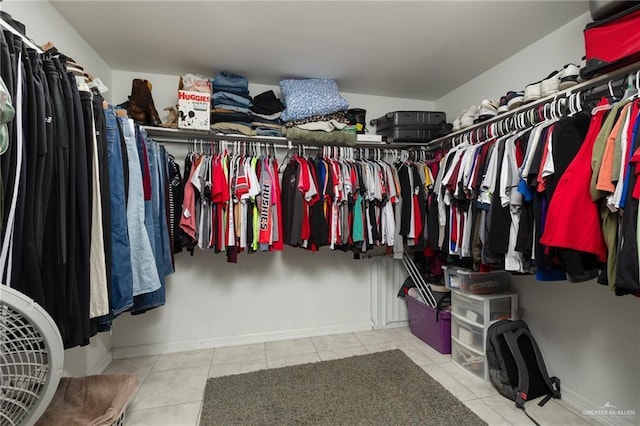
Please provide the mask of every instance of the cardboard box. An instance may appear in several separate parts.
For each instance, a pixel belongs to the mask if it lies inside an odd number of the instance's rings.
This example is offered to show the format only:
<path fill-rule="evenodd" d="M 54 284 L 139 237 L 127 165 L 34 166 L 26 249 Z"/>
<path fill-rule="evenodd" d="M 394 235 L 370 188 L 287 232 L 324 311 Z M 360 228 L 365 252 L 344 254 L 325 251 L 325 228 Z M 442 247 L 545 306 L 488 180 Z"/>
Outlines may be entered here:
<path fill-rule="evenodd" d="M 192 91 L 178 90 L 178 128 L 184 129 L 201 130 L 210 130 L 211 95 L 207 93 Z"/>

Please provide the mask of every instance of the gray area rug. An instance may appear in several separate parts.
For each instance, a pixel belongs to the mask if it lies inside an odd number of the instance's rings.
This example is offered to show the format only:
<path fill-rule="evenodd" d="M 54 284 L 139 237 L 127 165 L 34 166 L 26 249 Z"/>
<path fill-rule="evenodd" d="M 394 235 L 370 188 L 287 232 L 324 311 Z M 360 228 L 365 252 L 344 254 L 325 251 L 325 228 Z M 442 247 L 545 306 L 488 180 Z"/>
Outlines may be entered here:
<path fill-rule="evenodd" d="M 483 425 L 487 424 L 398 349 L 373 354 L 334 360 L 209 379 L 205 389 L 200 425 L 422 425 Z"/>

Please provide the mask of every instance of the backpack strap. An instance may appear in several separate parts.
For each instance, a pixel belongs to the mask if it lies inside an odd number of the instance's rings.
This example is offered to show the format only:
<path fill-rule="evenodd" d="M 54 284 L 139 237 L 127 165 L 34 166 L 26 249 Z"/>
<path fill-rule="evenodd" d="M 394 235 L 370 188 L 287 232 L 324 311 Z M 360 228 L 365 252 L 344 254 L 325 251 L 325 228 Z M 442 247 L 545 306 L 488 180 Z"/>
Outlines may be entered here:
<path fill-rule="evenodd" d="M 552 398 L 561 399 L 561 394 L 560 379 L 556 377 L 549 377 L 542 355 L 535 340 L 528 329 L 520 329 L 504 333 L 505 339 L 517 365 L 519 373 L 519 383 L 516 396 L 516 406 L 523 405 L 527 398 L 526 392 L 528 392 L 529 386 L 529 381 L 528 372 L 524 360 L 520 354 L 519 348 L 517 344 L 517 340 L 522 334 L 528 337 L 533 348 L 535 354 L 537 365 L 546 384 L 549 390 L 548 394 L 544 399 L 539 402 L 538 406 L 543 406 Z"/>
<path fill-rule="evenodd" d="M 491 325 L 487 332 L 487 344 L 486 354 L 490 369 L 495 369 L 506 374 L 507 370 L 507 367 L 504 359 L 500 353 L 500 348 L 502 345 L 498 336 L 502 336 L 512 328 L 513 321 L 508 319 L 502 319 Z M 499 382 L 491 380 L 493 384 L 503 396 L 513 400 L 515 399 L 515 394 L 513 389 L 508 381 L 508 377 L 505 377 Z M 512 351 L 507 347 L 508 351 Z"/>
<path fill-rule="evenodd" d="M 549 378 L 550 386 L 550 393 L 542 400 L 537 404 L 542 407 L 552 398 L 561 399 L 561 394 L 560 379 L 554 376 Z M 545 379 L 549 376 L 548 375 L 544 375 Z"/>
<path fill-rule="evenodd" d="M 536 341 L 528 330 L 526 331 L 523 330 L 522 333 L 528 335 L 535 353 L 536 360 L 539 369 L 549 389 L 549 394 L 542 400 L 538 404 L 539 406 L 543 406 L 552 398 L 560 399 L 561 397 L 560 379 L 556 377 L 549 377 L 548 371 L 547 371 L 545 363 Z"/>
<path fill-rule="evenodd" d="M 524 405 L 527 399 L 527 394 L 529 387 L 529 377 L 528 370 L 526 366 L 524 358 L 521 355 L 517 342 L 517 338 L 524 333 L 522 329 L 521 330 L 505 332 L 504 335 L 505 340 L 515 360 L 518 370 L 518 386 L 516 390 L 516 395 L 515 404 L 517 408 L 521 409 L 528 418 L 537 426 L 542 426 L 528 413 L 527 413 Z"/>
<path fill-rule="evenodd" d="M 516 407 L 524 410 L 524 404 L 527 399 L 527 393 L 529 389 L 529 379 L 528 370 L 524 359 L 521 355 L 517 342 L 518 336 L 522 334 L 522 330 L 510 331 L 504 333 L 503 335 L 516 364 L 518 371 L 518 385 L 516 389 L 516 396 L 515 403 Z"/>

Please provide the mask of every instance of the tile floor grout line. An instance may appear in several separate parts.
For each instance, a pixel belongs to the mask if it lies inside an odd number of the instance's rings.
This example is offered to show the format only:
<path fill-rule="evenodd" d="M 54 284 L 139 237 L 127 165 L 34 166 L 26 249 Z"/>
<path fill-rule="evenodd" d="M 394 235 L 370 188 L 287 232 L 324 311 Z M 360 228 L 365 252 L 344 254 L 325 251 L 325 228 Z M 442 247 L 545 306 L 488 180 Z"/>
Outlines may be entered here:
<path fill-rule="evenodd" d="M 150 368 L 149 372 L 150 374 L 153 370 L 153 369 L 162 355 L 157 355 L 157 356 L 151 367 L 151 370 Z"/>
<path fill-rule="evenodd" d="M 318 355 L 319 356 L 318 348 L 315 343 L 314 344 L 313 338 L 310 338 L 312 344 Z"/>
<path fill-rule="evenodd" d="M 353 334 L 355 335 L 356 339 L 358 339 L 363 346 L 366 346 L 364 342 L 362 340 L 355 331 Z M 371 331 L 373 331 L 372 329 Z"/>
<path fill-rule="evenodd" d="M 140 412 L 140 411 L 153 410 L 168 407 L 173 407 L 181 405 L 197 403 L 198 402 L 202 403 L 202 402 L 204 398 L 197 400 L 186 401 L 174 404 L 170 404 L 154 407 L 145 408 L 141 409 L 137 409 L 131 410 L 127 409 L 127 413 Z"/>
<path fill-rule="evenodd" d="M 147 377 L 152 374 L 160 374 L 178 371 L 181 370 L 199 369 L 208 367 L 206 365 L 202 365 L 200 366 L 192 366 L 180 368 L 177 368 L 169 370 L 164 370 L 153 372 L 149 372 L 147 376 Z"/>
<path fill-rule="evenodd" d="M 485 401 L 481 398 L 476 399 L 478 400 L 487 407 L 491 410 L 498 416 L 503 419 L 506 424 L 511 425 L 513 425 L 514 424 L 503 416 L 496 410 Z"/>

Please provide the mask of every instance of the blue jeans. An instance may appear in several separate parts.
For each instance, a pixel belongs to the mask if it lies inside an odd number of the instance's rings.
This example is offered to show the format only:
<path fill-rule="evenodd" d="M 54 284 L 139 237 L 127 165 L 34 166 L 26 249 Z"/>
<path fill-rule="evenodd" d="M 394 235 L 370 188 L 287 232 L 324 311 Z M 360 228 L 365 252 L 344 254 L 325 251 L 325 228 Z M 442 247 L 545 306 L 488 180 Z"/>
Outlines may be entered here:
<path fill-rule="evenodd" d="M 214 92 L 212 99 L 213 105 L 222 104 L 241 106 L 249 108 L 252 106 L 252 101 L 244 97 L 233 93 L 227 92 Z"/>
<path fill-rule="evenodd" d="M 129 186 L 127 208 L 128 227 L 130 240 L 133 275 L 133 296 L 157 290 L 160 286 L 157 270 L 154 266 L 154 256 L 145 226 L 145 215 L 144 194 L 142 178 L 142 173 L 135 136 L 127 118 L 118 117 L 122 127 L 127 150 L 129 169 Z"/>
<path fill-rule="evenodd" d="M 249 108 L 245 107 L 228 104 L 220 103 L 222 104 L 218 104 L 214 105 L 215 108 L 224 109 L 226 110 L 238 112 L 246 114 L 251 114 L 251 110 Z"/>
<path fill-rule="evenodd" d="M 248 80 L 246 77 L 236 74 L 224 72 L 219 72 L 215 77 L 212 82 L 215 90 L 217 91 L 221 89 L 231 89 L 230 92 L 238 93 L 248 89 Z"/>
<path fill-rule="evenodd" d="M 133 278 L 130 245 L 128 230 L 124 182 L 123 159 L 121 149 L 121 141 L 117 123 L 117 119 L 113 108 L 109 107 L 105 111 L 108 152 L 108 158 L 110 193 L 112 250 L 111 263 L 111 301 L 110 305 L 112 313 L 115 316 L 128 309 L 133 305 Z"/>
<path fill-rule="evenodd" d="M 161 192 L 160 203 L 161 232 L 162 242 L 162 262 L 164 266 L 165 275 L 169 275 L 174 272 L 172 260 L 172 252 L 170 239 L 169 226 L 167 220 L 168 213 L 165 195 L 169 191 L 167 190 L 169 171 L 168 154 L 164 146 L 159 145 L 160 152 L 159 159 L 160 183 Z"/>
<path fill-rule="evenodd" d="M 153 226 L 153 217 L 152 204 L 151 200 L 145 199 L 145 226 L 152 250 L 155 259 L 156 248 L 155 243 L 155 236 Z M 147 136 L 146 131 L 137 126 L 136 127 L 136 139 L 141 168 L 143 168 L 145 159 L 148 165 L 149 162 Z"/>
<path fill-rule="evenodd" d="M 145 201 L 145 227 L 149 233 L 150 241 L 154 256 L 154 262 L 160 283 L 160 288 L 152 292 L 140 295 L 134 298 L 134 306 L 131 310 L 132 314 L 139 314 L 156 307 L 164 305 L 166 301 L 165 272 L 163 249 L 162 226 L 162 222 L 167 222 L 160 215 L 160 206 L 161 200 L 164 200 L 164 192 L 161 193 L 158 165 L 158 147 L 155 142 L 151 141 L 144 130 L 140 130 L 140 134 L 147 149 L 148 161 L 150 170 L 152 199 L 149 201 Z"/>
<path fill-rule="evenodd" d="M 265 128 L 257 127 L 259 128 L 255 128 L 256 134 L 258 136 L 269 136 L 282 137 L 283 133 L 279 130 L 275 129 Z"/>

